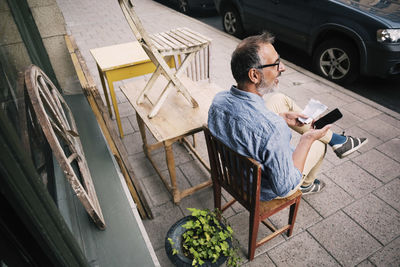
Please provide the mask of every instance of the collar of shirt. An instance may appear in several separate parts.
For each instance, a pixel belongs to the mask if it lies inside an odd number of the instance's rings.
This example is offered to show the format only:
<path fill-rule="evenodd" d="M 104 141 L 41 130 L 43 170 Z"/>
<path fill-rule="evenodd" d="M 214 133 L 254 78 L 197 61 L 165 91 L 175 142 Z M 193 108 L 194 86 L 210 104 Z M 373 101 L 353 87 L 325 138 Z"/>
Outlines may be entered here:
<path fill-rule="evenodd" d="M 230 92 L 237 97 L 240 98 L 247 100 L 248 100 L 258 103 L 256 104 L 261 104 L 262 106 L 266 106 L 262 97 L 256 94 L 248 92 L 241 90 L 234 86 L 232 86 Z"/>

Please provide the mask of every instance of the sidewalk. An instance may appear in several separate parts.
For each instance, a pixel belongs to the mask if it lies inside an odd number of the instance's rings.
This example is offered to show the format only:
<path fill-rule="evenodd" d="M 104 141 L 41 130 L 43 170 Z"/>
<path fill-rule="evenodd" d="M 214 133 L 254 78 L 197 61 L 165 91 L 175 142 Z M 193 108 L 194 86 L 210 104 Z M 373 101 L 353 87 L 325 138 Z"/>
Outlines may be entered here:
<path fill-rule="evenodd" d="M 400 266 L 400 115 L 285 61 L 287 71 L 280 77 L 280 90 L 293 98 L 303 107 L 312 96 L 330 107 L 339 107 L 344 117 L 334 125 L 333 130 L 340 133 L 345 130 L 347 135 L 368 137 L 369 143 L 347 158 L 340 161 L 329 148 L 319 178 L 326 182 L 327 188 L 319 194 L 303 197 L 292 238 L 280 236 L 256 250 L 256 258 L 244 266 L 325 266 Z M 122 82 L 115 84 L 125 136 L 123 140 L 137 178 L 142 184 L 155 218 L 143 222 L 162 266 L 172 266 L 164 252 L 164 238 L 169 227 L 180 218 L 188 214 L 186 207 L 213 208 L 212 189 L 208 188 L 182 200 L 179 205 L 174 205 L 168 192 L 142 151 L 142 143 L 134 111 L 118 87 Z M 134 38 L 120 10 L 116 0 L 57 0 L 65 19 L 68 32 L 74 36 L 100 91 L 101 85 L 96 66 L 89 49 L 132 41 Z M 147 0 L 135 0 L 137 11 L 147 31 L 151 33 L 186 26 L 212 39 L 211 66 L 211 81 L 228 90 L 234 82 L 229 67 L 230 55 L 239 40 L 153 1 Z M 174 149 L 179 186 L 184 187 L 206 180 L 209 175 L 183 146 L 175 145 Z M 243 260 L 247 263 L 248 213 L 236 203 L 225 215 L 229 220 L 241 245 Z M 164 152 L 160 151 L 154 156 L 167 174 Z M 204 142 L 199 134 L 201 155 L 206 155 Z M 275 215 L 273 223 L 280 224 L 285 218 Z M 260 234 L 267 230 L 260 226 Z M 298 135 L 294 135 L 294 144 L 298 139 Z"/>

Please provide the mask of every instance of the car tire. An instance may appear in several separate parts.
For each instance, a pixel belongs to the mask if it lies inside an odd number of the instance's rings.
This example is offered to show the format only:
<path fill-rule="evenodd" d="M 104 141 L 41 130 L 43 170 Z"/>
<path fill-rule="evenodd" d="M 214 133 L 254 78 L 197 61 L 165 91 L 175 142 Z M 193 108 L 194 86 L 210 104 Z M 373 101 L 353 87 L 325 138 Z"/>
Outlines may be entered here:
<path fill-rule="evenodd" d="M 178 9 L 181 13 L 188 14 L 190 13 L 190 10 L 188 0 L 177 0 Z"/>
<path fill-rule="evenodd" d="M 357 48 L 352 44 L 344 40 L 327 40 L 318 45 L 313 54 L 313 65 L 314 69 L 319 75 L 336 83 L 343 84 L 352 82 L 356 80 L 359 74 L 359 58 Z"/>
<path fill-rule="evenodd" d="M 223 10 L 222 15 L 222 19 L 223 29 L 228 33 L 239 38 L 243 37 L 244 33 L 244 30 L 240 16 L 237 10 L 232 6 L 226 6 Z"/>

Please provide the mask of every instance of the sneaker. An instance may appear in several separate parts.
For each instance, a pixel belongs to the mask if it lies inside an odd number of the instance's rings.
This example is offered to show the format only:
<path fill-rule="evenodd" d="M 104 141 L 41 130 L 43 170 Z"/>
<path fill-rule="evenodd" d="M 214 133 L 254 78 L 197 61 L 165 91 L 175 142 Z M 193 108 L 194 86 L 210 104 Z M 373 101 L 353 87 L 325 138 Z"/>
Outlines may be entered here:
<path fill-rule="evenodd" d="M 321 192 L 324 187 L 325 187 L 325 183 L 317 179 L 315 179 L 313 183 L 310 185 L 306 187 L 300 186 L 300 189 L 303 195 L 304 195 Z"/>
<path fill-rule="evenodd" d="M 346 141 L 342 144 L 332 146 L 333 150 L 339 158 L 343 158 L 349 155 L 354 152 L 360 148 L 365 144 L 369 142 L 367 138 L 356 138 L 349 136 L 347 136 Z"/>

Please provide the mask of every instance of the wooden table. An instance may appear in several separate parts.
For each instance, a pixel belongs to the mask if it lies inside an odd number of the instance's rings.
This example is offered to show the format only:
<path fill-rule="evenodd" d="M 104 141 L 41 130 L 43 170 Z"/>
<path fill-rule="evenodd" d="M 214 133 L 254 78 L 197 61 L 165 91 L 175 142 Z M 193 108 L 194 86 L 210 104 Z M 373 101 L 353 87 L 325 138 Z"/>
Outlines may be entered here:
<path fill-rule="evenodd" d="M 96 62 L 110 116 L 112 116 L 111 105 L 106 88 L 105 79 L 106 78 L 119 130 L 121 138 L 124 136 L 117 103 L 113 82 L 147 74 L 155 71 L 155 65 L 150 60 L 145 52 L 137 41 L 93 49 L 90 50 L 90 51 Z M 170 67 L 175 67 L 174 57 L 167 62 Z"/>
<path fill-rule="evenodd" d="M 177 187 L 175 166 L 172 145 L 177 141 L 182 141 L 193 153 L 206 168 L 210 170 L 209 166 L 200 156 L 195 148 L 195 143 L 192 145 L 185 137 L 196 133 L 202 131 L 202 126 L 207 122 L 208 110 L 213 98 L 217 92 L 222 90 L 217 86 L 209 82 L 194 83 L 188 78 L 182 76 L 181 80 L 185 83 L 199 104 L 198 108 L 192 108 L 183 96 L 177 93 L 171 93 L 161 108 L 157 115 L 149 120 L 148 116 L 153 106 L 147 101 L 138 105 L 136 100 L 141 90 L 145 84 L 145 80 L 139 80 L 120 87 L 136 111 L 137 119 L 143 143 L 143 149 L 145 154 L 172 195 L 174 203 L 179 203 L 182 198 L 210 185 L 211 185 L 211 180 L 202 183 L 182 191 Z M 163 147 L 165 149 L 167 165 L 170 177 L 171 185 L 161 173 L 151 156 L 151 151 Z M 157 141 L 155 144 L 148 144 L 145 131 L 145 125 Z M 166 81 L 159 78 L 154 87 L 161 90 L 164 88 Z M 153 99 L 151 94 L 148 99 Z M 154 97 L 158 96 L 156 91 Z"/>

